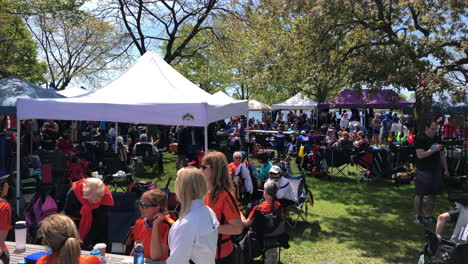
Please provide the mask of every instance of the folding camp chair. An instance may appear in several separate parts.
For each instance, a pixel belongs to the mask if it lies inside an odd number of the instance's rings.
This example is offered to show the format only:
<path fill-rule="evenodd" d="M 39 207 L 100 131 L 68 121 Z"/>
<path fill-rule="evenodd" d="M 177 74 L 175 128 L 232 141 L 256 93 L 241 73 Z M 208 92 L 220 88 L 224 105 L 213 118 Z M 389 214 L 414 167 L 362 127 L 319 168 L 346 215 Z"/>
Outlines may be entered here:
<path fill-rule="evenodd" d="M 300 175 L 292 175 L 284 176 L 289 182 L 292 188 L 294 194 L 297 198 L 297 202 L 285 208 L 286 214 L 291 219 L 285 219 L 286 222 L 291 228 L 295 228 L 300 218 L 305 222 L 307 222 L 308 206 L 313 207 L 314 203 L 313 193 L 310 190 L 306 182 L 305 174 Z"/>
<path fill-rule="evenodd" d="M 333 176 L 339 176 L 337 175 L 346 176 L 343 171 L 347 168 L 348 164 L 347 163 L 349 159 L 349 157 L 346 152 L 345 152 L 341 150 L 329 149 L 325 149 L 324 153 L 324 157 L 327 163 L 328 168 L 330 169 L 328 173 L 328 175 Z M 333 173 L 333 169 L 335 169 L 337 173 Z"/>
<path fill-rule="evenodd" d="M 125 253 L 125 248 L 123 244 L 127 233 L 131 226 L 133 226 L 138 217 L 138 213 L 136 205 L 137 199 L 136 194 L 133 192 L 122 193 L 118 192 L 112 192 L 114 202 L 114 206 L 110 208 L 108 224 L 108 242 L 111 246 L 111 252 L 120 253 Z"/>

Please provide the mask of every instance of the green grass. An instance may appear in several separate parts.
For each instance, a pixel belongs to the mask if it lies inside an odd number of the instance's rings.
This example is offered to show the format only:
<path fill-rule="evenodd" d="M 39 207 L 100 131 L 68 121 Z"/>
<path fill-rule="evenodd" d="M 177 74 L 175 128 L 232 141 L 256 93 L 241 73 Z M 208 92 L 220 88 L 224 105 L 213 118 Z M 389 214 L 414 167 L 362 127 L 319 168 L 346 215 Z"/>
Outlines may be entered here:
<path fill-rule="evenodd" d="M 414 185 L 398 187 L 393 186 L 393 182 L 378 182 L 358 183 L 353 176 L 328 179 L 308 177 L 307 181 L 315 199 L 315 204 L 307 216 L 307 222 L 301 222 L 291 232 L 290 249 L 281 249 L 281 262 L 285 264 L 325 263 L 417 263 L 418 252 L 424 243 L 424 227 L 413 224 L 414 211 L 413 207 Z M 175 167 L 175 155 L 169 153 L 165 158 L 164 173 L 150 180 L 159 188 L 164 188 L 168 178 L 173 177 L 169 187 L 173 191 L 176 172 Z M 445 193 L 436 201 L 435 216 L 452 208 Z M 428 225 L 431 230 L 435 229 L 435 225 Z"/>

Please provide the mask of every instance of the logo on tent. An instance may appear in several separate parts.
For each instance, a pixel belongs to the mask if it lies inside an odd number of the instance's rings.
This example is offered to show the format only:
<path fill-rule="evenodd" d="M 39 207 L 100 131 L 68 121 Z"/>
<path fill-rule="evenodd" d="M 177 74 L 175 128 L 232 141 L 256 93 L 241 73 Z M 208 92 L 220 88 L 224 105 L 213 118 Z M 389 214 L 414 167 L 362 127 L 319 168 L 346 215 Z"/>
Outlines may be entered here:
<path fill-rule="evenodd" d="M 192 121 L 194 120 L 194 116 L 192 114 L 188 113 L 187 113 L 182 116 L 182 120 L 187 121 Z"/>

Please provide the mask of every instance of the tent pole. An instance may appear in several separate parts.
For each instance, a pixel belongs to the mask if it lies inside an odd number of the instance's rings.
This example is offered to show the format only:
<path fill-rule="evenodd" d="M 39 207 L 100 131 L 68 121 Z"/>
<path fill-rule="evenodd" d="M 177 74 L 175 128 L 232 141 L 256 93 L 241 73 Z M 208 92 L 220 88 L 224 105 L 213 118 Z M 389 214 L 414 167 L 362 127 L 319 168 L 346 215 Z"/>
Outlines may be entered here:
<path fill-rule="evenodd" d="M 205 149 L 205 154 L 208 153 L 208 126 L 205 126 L 204 129 L 204 135 L 205 147 L 204 145 Z"/>
<path fill-rule="evenodd" d="M 249 130 L 250 132 L 249 125 L 249 112 L 247 112 L 247 120 L 246 131 L 246 135 L 247 149 L 246 160 L 249 161 L 250 147 L 250 134 Z"/>
<path fill-rule="evenodd" d="M 21 128 L 21 124 L 20 120 L 17 115 L 17 130 L 16 149 L 16 177 L 17 175 L 16 184 L 16 208 L 17 216 L 21 215 L 20 214 L 20 186 L 21 182 L 20 171 L 20 148 Z"/>
<path fill-rule="evenodd" d="M 116 155 L 118 153 L 117 138 L 119 134 L 118 133 L 118 122 L 116 122 L 115 125 L 115 131 L 116 129 L 115 138 L 115 151 Z"/>

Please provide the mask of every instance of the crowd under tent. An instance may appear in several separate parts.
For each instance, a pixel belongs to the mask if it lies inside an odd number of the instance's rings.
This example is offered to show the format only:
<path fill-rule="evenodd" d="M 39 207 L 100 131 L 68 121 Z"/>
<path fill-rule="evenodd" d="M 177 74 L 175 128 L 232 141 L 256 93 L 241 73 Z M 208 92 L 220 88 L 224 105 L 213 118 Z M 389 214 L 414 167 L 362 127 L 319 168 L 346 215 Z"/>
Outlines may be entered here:
<path fill-rule="evenodd" d="M 102 88 L 83 95 L 69 98 L 51 99 L 18 99 L 17 120 L 19 128 L 20 120 L 31 119 L 78 120 L 84 121 L 88 120 L 133 123 L 205 127 L 205 151 L 207 147 L 207 127 L 209 123 L 224 119 L 234 115 L 246 115 L 248 111 L 248 101 L 222 99 L 213 96 L 200 88 L 178 72 L 153 51 L 148 51 L 136 61 L 134 65 L 118 78 L 108 85 Z M 17 166 L 19 166 L 19 141 L 17 147 Z M 17 177 L 21 177 L 18 172 Z"/>

